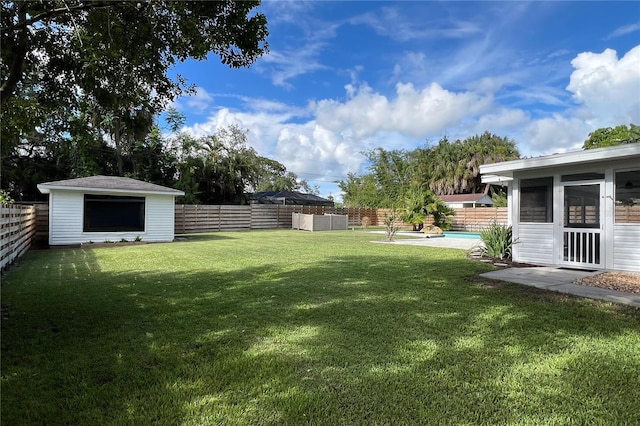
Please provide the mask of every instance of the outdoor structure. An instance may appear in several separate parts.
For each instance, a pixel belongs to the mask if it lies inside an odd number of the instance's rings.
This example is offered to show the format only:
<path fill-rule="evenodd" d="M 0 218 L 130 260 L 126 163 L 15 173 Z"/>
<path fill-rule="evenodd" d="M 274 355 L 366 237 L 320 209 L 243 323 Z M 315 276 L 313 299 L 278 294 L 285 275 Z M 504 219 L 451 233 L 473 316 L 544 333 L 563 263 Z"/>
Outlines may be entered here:
<path fill-rule="evenodd" d="M 482 193 L 477 193 L 473 194 L 464 194 L 444 195 L 438 196 L 445 204 L 451 208 L 464 208 L 487 207 L 492 207 L 494 203 L 492 199 L 489 195 Z"/>
<path fill-rule="evenodd" d="M 297 213 L 293 212 L 292 215 L 292 229 L 306 230 L 311 231 L 348 230 L 348 215 L 328 214 L 318 215 Z"/>
<path fill-rule="evenodd" d="M 640 272 L 640 142 L 615 147 L 603 148 L 483 165 L 480 169 L 484 183 L 508 184 L 508 222 L 513 228 L 513 260 L 537 264 L 590 269 L 605 269 L 635 271 Z"/>
<path fill-rule="evenodd" d="M 92 242 L 117 242 L 124 239 L 131 241 L 138 239 L 149 242 L 170 241 L 174 240 L 174 210 L 175 196 L 184 195 L 182 191 L 129 178 L 108 176 L 94 176 L 89 177 L 42 183 L 37 185 L 39 191 L 49 195 L 49 245 L 68 245 Z"/>
<path fill-rule="evenodd" d="M 309 194 L 292 191 L 270 191 L 268 192 L 261 192 L 250 194 L 249 198 L 251 203 L 268 204 L 295 205 L 318 206 L 324 206 L 333 207 L 335 202 L 313 194 Z"/>

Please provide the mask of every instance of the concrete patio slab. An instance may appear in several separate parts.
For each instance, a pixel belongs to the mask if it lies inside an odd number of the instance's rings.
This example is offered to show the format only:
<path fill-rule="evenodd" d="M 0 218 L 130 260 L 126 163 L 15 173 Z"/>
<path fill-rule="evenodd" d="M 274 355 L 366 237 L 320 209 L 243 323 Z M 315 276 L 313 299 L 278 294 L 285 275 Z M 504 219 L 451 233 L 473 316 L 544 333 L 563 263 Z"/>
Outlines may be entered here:
<path fill-rule="evenodd" d="M 587 286 L 575 284 L 578 279 L 597 274 L 603 271 L 594 272 L 548 267 L 526 267 L 524 268 L 510 268 L 484 273 L 480 275 L 486 278 L 516 283 L 535 287 L 547 290 L 570 294 L 582 297 L 596 299 L 638 307 L 640 307 L 640 294 L 628 293 L 596 287 Z"/>

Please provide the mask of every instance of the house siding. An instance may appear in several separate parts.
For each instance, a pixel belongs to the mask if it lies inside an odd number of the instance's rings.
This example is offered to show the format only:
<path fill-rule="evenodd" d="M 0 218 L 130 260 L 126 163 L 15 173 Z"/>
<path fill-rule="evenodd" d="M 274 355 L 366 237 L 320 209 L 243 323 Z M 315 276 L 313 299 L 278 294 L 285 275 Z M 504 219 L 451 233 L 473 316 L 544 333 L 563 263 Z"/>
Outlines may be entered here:
<path fill-rule="evenodd" d="M 614 242 L 613 245 L 613 266 L 615 270 L 640 271 L 640 225 L 633 225 L 625 224 L 623 225 L 615 225 L 613 235 Z"/>
<path fill-rule="evenodd" d="M 522 262 L 542 264 L 554 264 L 554 244 L 553 223 L 534 224 L 530 223 L 518 223 L 518 236 L 514 235 L 515 241 L 513 245 L 513 259 L 518 262 Z"/>
<path fill-rule="evenodd" d="M 174 196 L 158 195 L 148 195 L 146 198 L 146 231 L 143 240 L 150 241 L 172 241 L 174 237 L 175 205 Z"/>
<path fill-rule="evenodd" d="M 49 240 L 49 245 L 63 245 L 76 244 L 81 242 L 82 227 L 83 221 L 83 195 L 76 192 L 68 191 L 53 191 L 50 193 Z"/>
<path fill-rule="evenodd" d="M 119 241 L 123 238 L 131 242 L 138 237 L 147 242 L 173 241 L 174 237 L 174 196 L 168 195 L 149 194 L 145 196 L 145 231 L 107 232 L 83 232 L 84 194 L 92 192 L 53 190 L 50 192 L 49 245 L 70 245 L 90 242 Z M 141 194 L 130 194 L 135 197 Z M 121 193 L 113 195 L 127 195 Z"/>

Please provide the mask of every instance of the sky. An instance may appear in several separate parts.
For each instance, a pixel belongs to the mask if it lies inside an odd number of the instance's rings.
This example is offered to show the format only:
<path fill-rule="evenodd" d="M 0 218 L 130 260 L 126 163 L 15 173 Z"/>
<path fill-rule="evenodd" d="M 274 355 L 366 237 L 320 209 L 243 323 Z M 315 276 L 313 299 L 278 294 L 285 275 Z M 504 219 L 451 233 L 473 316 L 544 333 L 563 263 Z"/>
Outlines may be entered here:
<path fill-rule="evenodd" d="M 320 194 L 342 200 L 337 181 L 346 179 L 349 173 L 362 174 L 368 172 L 364 152 L 377 148 L 410 150 L 439 142 L 440 138 L 463 139 L 486 131 L 514 140 L 522 156 L 530 157 L 580 149 L 589 133 L 599 128 L 640 122 L 640 2 L 512 1 L 479 2 L 445 1 L 263 1 L 259 10 L 267 16 L 269 52 L 248 68 L 230 70 L 213 54 L 205 61 L 189 61 L 177 65 L 171 72 L 181 75 L 198 90 L 195 95 L 178 98 L 172 105 L 188 117 L 182 130 L 200 136 L 215 134 L 217 129 L 235 124 L 248 130 L 248 143 L 262 155 L 276 160 L 320 190 Z"/>

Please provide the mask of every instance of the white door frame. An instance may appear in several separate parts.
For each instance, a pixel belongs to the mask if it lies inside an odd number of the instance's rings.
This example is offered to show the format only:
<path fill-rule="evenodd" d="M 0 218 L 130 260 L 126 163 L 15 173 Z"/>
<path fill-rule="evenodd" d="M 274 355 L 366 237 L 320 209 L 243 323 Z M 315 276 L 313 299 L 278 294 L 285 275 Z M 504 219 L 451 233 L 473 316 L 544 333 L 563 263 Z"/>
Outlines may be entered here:
<path fill-rule="evenodd" d="M 560 265 L 581 268 L 603 269 L 606 265 L 607 253 L 606 235 L 605 196 L 605 179 L 592 180 L 560 182 L 560 203 L 561 211 L 556 212 L 556 217 L 560 225 L 556 234 L 556 247 Z M 587 186 L 591 187 L 598 186 L 597 203 L 597 211 L 590 214 L 596 214 L 591 220 L 598 221 L 590 226 L 588 224 L 572 226 L 566 223 L 568 214 L 565 196 L 566 189 L 570 187 Z M 582 223 L 587 220 L 586 206 L 582 205 L 582 212 L 577 213 Z"/>

